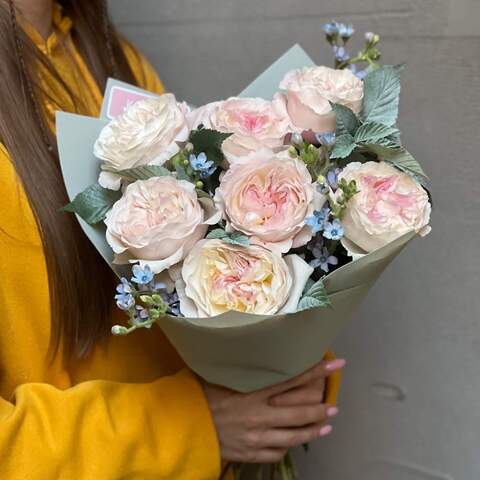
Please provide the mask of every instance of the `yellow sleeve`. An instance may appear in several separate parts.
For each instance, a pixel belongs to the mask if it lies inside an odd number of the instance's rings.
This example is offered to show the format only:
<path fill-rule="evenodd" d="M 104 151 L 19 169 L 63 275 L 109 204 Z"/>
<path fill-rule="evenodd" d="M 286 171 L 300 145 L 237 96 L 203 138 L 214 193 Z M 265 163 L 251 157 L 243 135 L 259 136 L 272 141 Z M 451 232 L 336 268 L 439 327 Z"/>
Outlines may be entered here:
<path fill-rule="evenodd" d="M 340 389 L 341 379 L 341 371 L 336 371 L 328 377 L 326 386 L 325 397 L 325 403 L 331 405 L 336 405 Z M 323 359 L 329 361 L 336 358 L 332 351 L 327 351 Z"/>
<path fill-rule="evenodd" d="M 144 89 L 157 94 L 162 94 L 165 90 L 163 84 L 155 70 L 150 63 L 130 42 L 123 40 L 123 46 L 125 55 L 135 77 L 139 86 Z"/>
<path fill-rule="evenodd" d="M 150 384 L 124 384 L 102 381 L 90 381 L 65 390 L 59 390 L 47 384 L 26 384 L 18 387 L 11 401 L 0 399 L 0 479 L 5 480 L 17 480 L 21 478 L 32 480 L 58 479 L 67 480 L 153 479 L 198 480 L 214 480 L 220 475 L 220 456 L 213 425 L 201 387 L 188 371 L 184 370 L 172 377 L 165 377 Z"/>

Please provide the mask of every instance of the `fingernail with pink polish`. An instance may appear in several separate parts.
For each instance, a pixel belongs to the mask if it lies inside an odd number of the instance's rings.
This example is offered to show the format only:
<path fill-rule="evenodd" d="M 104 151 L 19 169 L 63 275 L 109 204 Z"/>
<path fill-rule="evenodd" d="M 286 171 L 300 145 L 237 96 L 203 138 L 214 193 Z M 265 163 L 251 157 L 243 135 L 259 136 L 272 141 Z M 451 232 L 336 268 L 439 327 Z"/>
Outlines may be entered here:
<path fill-rule="evenodd" d="M 332 429 L 332 426 L 330 425 L 326 425 L 320 428 L 319 435 L 322 437 L 327 435 L 331 433 Z"/>
<path fill-rule="evenodd" d="M 326 413 L 327 417 L 333 417 L 337 415 L 339 411 L 337 407 L 333 406 L 326 408 Z"/>
<path fill-rule="evenodd" d="M 334 371 L 340 369 L 344 367 L 346 363 L 346 360 L 342 359 L 334 359 L 336 360 L 329 361 L 326 363 L 325 368 L 328 371 Z"/>

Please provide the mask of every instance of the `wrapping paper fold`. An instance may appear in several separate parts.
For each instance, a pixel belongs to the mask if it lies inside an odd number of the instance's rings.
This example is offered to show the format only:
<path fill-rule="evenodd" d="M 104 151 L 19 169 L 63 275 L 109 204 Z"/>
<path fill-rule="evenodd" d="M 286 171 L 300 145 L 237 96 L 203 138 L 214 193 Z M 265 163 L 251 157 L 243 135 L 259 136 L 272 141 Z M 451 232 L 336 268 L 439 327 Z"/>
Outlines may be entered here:
<path fill-rule="evenodd" d="M 344 266 L 325 277 L 325 285 L 332 303 L 332 308 L 314 309 L 286 315 L 264 316 L 230 312 L 211 318 L 186 318 L 167 316 L 159 320 L 159 325 L 189 367 L 207 381 L 243 392 L 251 391 L 284 381 L 304 371 L 320 361 L 331 343 L 347 326 L 353 314 L 379 276 L 414 236 L 413 231 L 382 248 Z M 97 181 L 100 163 L 93 155 L 93 145 L 104 125 L 108 122 L 111 93 L 117 87 L 127 89 L 131 87 L 111 79 L 107 86 L 101 119 L 97 119 L 57 111 L 57 134 L 61 167 L 70 200 L 87 187 Z M 314 63 L 297 44 L 254 81 L 241 95 L 271 98 L 284 74 L 291 69 L 309 66 Z M 79 218 L 82 228 L 103 257 L 120 276 L 123 268 L 112 264 L 113 257 L 112 252 L 105 239 L 105 229 L 103 225 L 90 226 Z M 138 88 L 132 88 L 132 92 L 141 93 Z"/>

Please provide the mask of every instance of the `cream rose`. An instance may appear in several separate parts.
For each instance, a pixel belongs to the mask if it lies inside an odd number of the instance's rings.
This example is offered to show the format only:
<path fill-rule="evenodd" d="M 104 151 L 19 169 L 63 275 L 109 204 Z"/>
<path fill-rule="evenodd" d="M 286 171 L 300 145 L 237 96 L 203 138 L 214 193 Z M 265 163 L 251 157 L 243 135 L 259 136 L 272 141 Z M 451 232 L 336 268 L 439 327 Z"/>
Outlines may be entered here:
<path fill-rule="evenodd" d="M 276 95 L 271 102 L 260 98 L 231 98 L 222 102 L 215 102 L 199 108 L 189 116 L 191 128 L 196 128 L 201 124 L 208 128 L 223 132 L 233 134 L 222 144 L 222 149 L 229 163 L 234 163 L 239 157 L 243 157 L 262 148 L 267 148 L 273 151 L 283 148 L 287 134 L 292 132 L 292 126 L 286 108 L 285 102 L 281 95 Z"/>
<path fill-rule="evenodd" d="M 178 103 L 173 94 L 165 94 L 159 97 L 139 101 L 133 104 L 121 115 L 115 118 L 103 128 L 94 146 L 94 155 L 103 161 L 99 182 L 105 188 L 120 189 L 120 177 L 114 173 L 121 170 L 149 164 L 162 165 L 179 151 L 179 142 L 185 142 L 188 138 L 189 132 L 187 120 L 188 107 L 183 103 Z"/>
<path fill-rule="evenodd" d="M 280 88 L 286 91 L 287 105 L 288 112 L 294 124 L 298 127 L 319 133 L 335 131 L 335 116 L 331 110 L 330 102 L 342 104 L 357 113 L 361 111 L 363 100 L 363 82 L 359 79 L 349 70 L 337 70 L 322 66 L 289 71 L 280 84 Z"/>
<path fill-rule="evenodd" d="M 238 231 L 252 237 L 252 242 L 286 253 L 293 247 L 299 247 L 306 244 L 312 238 L 312 231 L 305 223 L 305 218 L 311 215 L 325 203 L 326 197 L 318 193 L 312 182 L 311 176 L 303 162 L 298 159 L 291 158 L 286 150 L 275 154 L 267 150 L 261 150 L 230 167 L 221 179 L 220 185 L 215 194 L 215 202 L 227 221 L 227 231 Z"/>
<path fill-rule="evenodd" d="M 148 264 L 154 272 L 158 273 L 178 263 L 185 257 L 196 242 L 204 237 L 209 224 L 216 224 L 221 217 L 213 210 L 213 203 L 208 199 L 198 199 L 192 183 L 169 176 L 163 176 L 135 182 L 128 185 L 122 197 L 107 214 L 105 221 L 107 227 L 106 238 L 115 254 L 115 263 L 140 262 L 141 265 Z"/>
<path fill-rule="evenodd" d="M 212 239 L 199 241 L 184 261 L 180 279 L 175 283 L 180 300 L 180 311 L 187 317 L 204 317 L 218 315 L 232 310 L 246 313 L 268 315 L 295 312 L 300 296 L 313 269 L 297 255 L 290 255 L 285 258 L 260 246 L 239 246 Z"/>
<path fill-rule="evenodd" d="M 357 162 L 349 163 L 339 176 L 339 180 L 343 178 L 348 182 L 355 179 L 359 192 L 348 203 L 342 222 L 346 240 L 361 248 L 366 252 L 371 252 L 393 241 L 410 231 L 416 231 L 422 236 L 428 234 L 430 230 L 429 224 L 431 207 L 427 193 L 413 178 L 387 163 L 370 161 L 362 164 Z"/>

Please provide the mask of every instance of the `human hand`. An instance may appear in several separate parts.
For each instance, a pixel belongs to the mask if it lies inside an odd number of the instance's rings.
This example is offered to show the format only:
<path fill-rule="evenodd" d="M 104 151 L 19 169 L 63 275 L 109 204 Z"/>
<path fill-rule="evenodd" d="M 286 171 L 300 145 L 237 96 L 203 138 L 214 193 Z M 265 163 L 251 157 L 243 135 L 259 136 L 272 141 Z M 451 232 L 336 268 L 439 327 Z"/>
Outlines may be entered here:
<path fill-rule="evenodd" d="M 205 383 L 204 388 L 216 428 L 223 459 L 231 462 L 254 463 L 274 463 L 280 461 L 289 449 L 329 434 L 333 428 L 325 422 L 338 413 L 337 407 L 323 404 L 325 380 L 328 376 L 345 365 L 345 360 L 337 359 L 330 361 L 323 361 L 308 371 L 286 382 L 254 392 L 246 394 L 231 391 L 225 388 Z"/>

